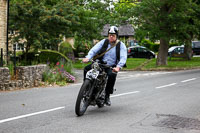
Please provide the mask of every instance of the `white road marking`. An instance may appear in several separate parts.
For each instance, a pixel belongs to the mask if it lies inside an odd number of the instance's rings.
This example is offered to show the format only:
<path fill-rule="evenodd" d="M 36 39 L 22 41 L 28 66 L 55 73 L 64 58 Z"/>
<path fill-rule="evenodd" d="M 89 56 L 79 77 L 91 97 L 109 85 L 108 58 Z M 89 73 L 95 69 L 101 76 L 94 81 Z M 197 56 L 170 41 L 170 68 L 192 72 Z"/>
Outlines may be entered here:
<path fill-rule="evenodd" d="M 189 79 L 181 81 L 182 83 L 192 81 L 197 79 L 195 78 L 191 78 L 193 79 Z"/>
<path fill-rule="evenodd" d="M 117 97 L 127 95 L 138 93 L 141 91 L 132 91 L 134 92 L 130 92 L 118 94 L 111 96 L 112 97 Z"/>
<path fill-rule="evenodd" d="M 59 107 L 51 109 L 38 112 L 28 114 L 19 116 L 6 119 L 0 120 L 0 124 L 3 123 L 10 121 L 16 120 L 19 119 L 28 117 L 41 114 L 54 111 L 64 109 L 65 107 L 64 105 L 63 107 Z"/>
<path fill-rule="evenodd" d="M 122 77 L 117 78 L 117 80 L 126 79 L 136 77 L 134 78 L 145 76 L 154 76 L 155 75 L 168 74 L 173 72 L 152 72 L 150 73 L 142 73 L 141 75 L 141 73 L 129 75 L 119 75 Z"/>
<path fill-rule="evenodd" d="M 175 85 L 178 83 L 173 83 L 171 84 L 165 85 L 157 87 L 155 88 L 158 89 L 163 88 Z"/>
<path fill-rule="evenodd" d="M 71 84 L 71 86 L 76 86 L 84 84 L 82 83 L 74 83 L 76 84 Z"/>

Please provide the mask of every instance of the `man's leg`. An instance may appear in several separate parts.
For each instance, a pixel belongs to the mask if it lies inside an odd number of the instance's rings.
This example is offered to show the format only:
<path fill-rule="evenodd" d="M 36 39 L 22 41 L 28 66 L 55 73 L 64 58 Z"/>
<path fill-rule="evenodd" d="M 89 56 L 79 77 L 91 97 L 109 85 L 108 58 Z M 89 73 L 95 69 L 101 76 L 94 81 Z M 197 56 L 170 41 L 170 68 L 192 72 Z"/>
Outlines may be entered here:
<path fill-rule="evenodd" d="M 109 105 L 111 105 L 110 98 L 110 94 L 113 94 L 114 87 L 116 79 L 117 74 L 115 73 L 113 73 L 111 69 L 107 69 L 106 71 L 108 75 L 108 79 L 106 87 L 106 101 L 105 101 L 107 105 L 111 106 Z"/>
<path fill-rule="evenodd" d="M 90 70 L 91 70 L 91 64 L 87 65 L 84 69 L 84 79 L 83 77 L 84 81 L 86 77 L 86 73 Z"/>

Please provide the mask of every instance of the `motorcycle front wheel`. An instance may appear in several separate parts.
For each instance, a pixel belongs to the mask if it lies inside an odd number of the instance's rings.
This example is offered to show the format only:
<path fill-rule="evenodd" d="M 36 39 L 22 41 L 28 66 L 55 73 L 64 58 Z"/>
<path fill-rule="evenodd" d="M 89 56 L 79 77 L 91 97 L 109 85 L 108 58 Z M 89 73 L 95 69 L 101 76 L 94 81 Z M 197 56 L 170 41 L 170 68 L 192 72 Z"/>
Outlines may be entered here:
<path fill-rule="evenodd" d="M 92 87 L 91 82 L 89 79 L 85 79 L 85 80 L 80 90 L 76 101 L 75 112 L 77 115 L 78 116 L 82 116 L 85 112 L 86 111 L 88 106 L 89 106 L 90 95 L 91 85 Z"/>

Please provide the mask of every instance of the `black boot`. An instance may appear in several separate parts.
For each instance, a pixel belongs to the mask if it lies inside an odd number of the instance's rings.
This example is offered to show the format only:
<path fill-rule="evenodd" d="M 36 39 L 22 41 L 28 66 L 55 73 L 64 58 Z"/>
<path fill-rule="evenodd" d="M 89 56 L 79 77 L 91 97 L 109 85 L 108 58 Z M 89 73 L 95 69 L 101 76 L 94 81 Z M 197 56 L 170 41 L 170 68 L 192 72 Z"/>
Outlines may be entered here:
<path fill-rule="evenodd" d="M 111 106 L 110 95 L 106 95 L 105 99 L 105 103 L 107 106 Z"/>

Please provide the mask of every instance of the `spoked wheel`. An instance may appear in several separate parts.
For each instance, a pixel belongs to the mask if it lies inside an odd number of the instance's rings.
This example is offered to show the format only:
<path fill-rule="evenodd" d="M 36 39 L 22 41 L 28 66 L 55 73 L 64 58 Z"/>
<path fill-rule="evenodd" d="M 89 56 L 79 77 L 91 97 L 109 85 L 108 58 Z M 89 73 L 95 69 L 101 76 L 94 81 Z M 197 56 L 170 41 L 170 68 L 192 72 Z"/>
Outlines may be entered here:
<path fill-rule="evenodd" d="M 79 92 L 77 99 L 75 108 L 75 112 L 78 116 L 82 116 L 85 112 L 86 111 L 88 106 L 89 106 L 90 95 L 89 95 L 91 87 L 91 81 L 87 79 L 86 79 L 83 84 Z"/>
<path fill-rule="evenodd" d="M 105 95 L 103 96 L 96 101 L 97 106 L 100 108 L 104 107 L 105 97 Z"/>
<path fill-rule="evenodd" d="M 102 103 L 97 103 L 97 106 L 100 108 L 104 107 L 104 104 Z"/>

